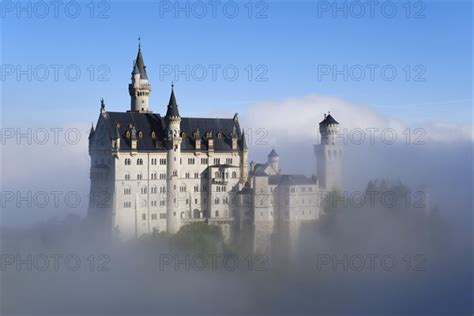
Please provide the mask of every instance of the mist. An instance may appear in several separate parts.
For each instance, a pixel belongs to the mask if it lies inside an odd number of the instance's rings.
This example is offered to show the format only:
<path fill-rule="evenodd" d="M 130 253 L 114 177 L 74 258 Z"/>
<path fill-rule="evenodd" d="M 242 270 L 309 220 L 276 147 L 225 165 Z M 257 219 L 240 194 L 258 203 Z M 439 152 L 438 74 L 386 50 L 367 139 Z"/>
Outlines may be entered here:
<path fill-rule="evenodd" d="M 62 198 L 54 206 L 51 199 L 44 207 L 2 198 L 1 312 L 6 315 L 47 314 L 65 315 L 144 314 L 250 314 L 254 315 L 335 314 L 427 314 L 468 315 L 472 314 L 472 177 L 472 140 L 455 133 L 448 140 L 436 137 L 417 144 L 403 142 L 347 143 L 344 147 L 344 197 L 337 200 L 346 202 L 326 210 L 316 223 L 303 225 L 297 251 L 290 252 L 282 242 L 274 245 L 272 253 L 258 255 L 239 245 L 224 245 L 219 235 L 205 235 L 204 241 L 184 236 L 179 238 L 160 234 L 125 242 L 113 239 L 108 232 L 98 229 L 86 215 L 89 189 L 86 126 L 81 126 L 82 140 L 73 146 L 4 146 L 2 160 L 6 172 L 2 175 L 4 192 L 54 191 L 78 193 L 81 200 L 72 207 Z M 305 120 L 312 120 L 307 132 L 299 136 L 293 132 L 281 130 L 277 121 L 257 124 L 252 120 L 252 109 L 244 116 L 243 125 L 251 128 L 251 133 L 263 127 L 265 138 L 249 142 L 250 161 L 265 162 L 271 149 L 275 148 L 280 156 L 280 165 L 282 174 L 315 174 L 314 144 L 318 143 L 316 118 L 320 108 L 316 107 Z M 401 187 L 413 198 L 394 207 L 376 203 L 357 204 L 351 197 L 366 193 L 370 182 L 389 191 Z M 351 128 L 389 125 L 402 134 L 403 124 L 378 117 L 375 113 L 369 123 L 351 121 Z M 416 206 L 415 192 L 423 193 L 423 207 Z M 225 264 L 230 255 L 239 264 L 230 268 Z M 205 256 L 208 264 L 203 270 L 193 259 L 202 260 Z M 207 246 L 196 250 L 195 244 Z M 289 122 L 289 128 L 300 123 Z"/>

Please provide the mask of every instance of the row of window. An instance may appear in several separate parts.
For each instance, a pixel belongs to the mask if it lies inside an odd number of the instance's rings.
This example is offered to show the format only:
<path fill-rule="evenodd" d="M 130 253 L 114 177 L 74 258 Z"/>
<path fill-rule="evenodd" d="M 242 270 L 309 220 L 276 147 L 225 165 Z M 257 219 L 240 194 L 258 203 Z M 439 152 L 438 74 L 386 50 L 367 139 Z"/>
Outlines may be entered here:
<path fill-rule="evenodd" d="M 151 215 L 151 220 L 157 220 L 158 218 L 158 214 L 154 213 L 152 214 Z M 161 213 L 160 215 L 160 219 L 166 219 L 166 213 Z M 146 214 L 142 214 L 142 220 L 146 220 L 147 217 Z"/>
<path fill-rule="evenodd" d="M 313 187 L 307 187 L 309 188 L 303 187 L 302 186 L 300 190 L 302 193 L 309 192 L 313 192 Z M 298 189 L 294 187 L 293 187 L 290 189 L 291 193 L 295 193 L 298 192 Z"/>
<path fill-rule="evenodd" d="M 228 172 L 220 171 L 216 171 L 214 175 L 215 177 L 216 178 L 221 179 L 225 178 L 229 178 L 229 174 Z M 233 179 L 235 179 L 237 178 L 237 174 L 236 171 L 233 171 L 231 175 Z"/>
<path fill-rule="evenodd" d="M 128 201 L 127 201 L 123 203 L 123 208 L 132 208 L 132 202 Z M 154 200 L 153 199 L 150 203 L 151 208 L 152 207 L 157 207 L 158 205 L 158 201 Z M 159 206 L 163 206 L 162 207 L 166 205 L 166 201 L 164 200 L 160 200 L 159 202 Z M 194 199 L 194 204 L 196 205 L 200 204 L 200 200 L 197 198 Z M 189 200 L 191 199 L 186 199 L 185 202 L 186 205 L 189 205 L 191 201 Z M 142 207 L 146 207 L 146 200 L 145 200 L 143 201 L 142 202 Z M 223 204 L 228 204 L 228 201 L 226 197 L 223 201 Z M 207 199 L 203 197 L 203 204 L 207 204 Z M 216 199 L 215 204 L 219 204 L 219 199 Z M 174 203 L 177 203 L 176 199 L 174 199 Z M 232 199 L 233 202 L 236 199 Z"/>
<path fill-rule="evenodd" d="M 158 215 L 156 213 L 152 213 L 154 214 L 151 214 L 151 220 L 156 220 L 158 219 Z M 166 213 L 161 213 L 160 215 L 160 219 L 166 219 Z M 147 215 L 143 213 L 142 216 L 142 220 L 144 220 L 144 222 L 147 218 Z M 214 214 L 215 214 L 215 217 L 219 217 L 220 215 L 218 210 L 216 210 Z M 224 217 L 228 217 L 228 211 L 225 211 Z M 181 218 L 184 218 L 184 213 L 181 213 Z M 173 215 L 176 216 L 176 212 L 175 211 Z"/>
<path fill-rule="evenodd" d="M 167 163 L 167 159 L 165 158 L 152 158 L 151 161 L 151 165 L 157 165 L 158 163 L 161 165 L 166 165 Z M 195 158 L 188 158 L 188 163 L 189 165 L 193 165 L 197 162 Z M 132 162 L 131 158 L 127 158 L 124 160 L 124 164 L 128 166 L 132 164 Z M 229 165 L 233 165 L 233 158 L 226 158 L 225 163 Z M 214 165 L 220 165 L 221 163 L 221 159 L 219 158 L 214 158 L 213 163 L 214 161 Z M 206 165 L 208 164 L 208 158 L 201 158 L 201 164 Z M 143 159 L 141 158 L 137 158 L 136 163 L 138 165 L 143 165 Z M 180 162 L 182 165 L 182 159 L 181 157 Z"/>
<path fill-rule="evenodd" d="M 166 173 L 153 173 L 149 176 L 151 180 L 166 180 Z M 217 171 L 215 173 L 215 178 L 221 179 L 225 178 L 227 179 L 229 178 L 229 174 L 227 171 L 226 173 Z M 193 173 L 193 179 L 199 179 L 201 175 L 197 172 Z M 185 175 L 185 179 L 191 179 L 191 173 L 186 171 Z M 232 180 L 237 178 L 237 174 L 234 170 L 231 175 Z M 142 180 L 144 176 L 140 173 L 138 174 L 137 175 L 137 180 Z M 125 174 L 125 180 L 131 180 L 131 178 L 130 174 Z M 178 177 L 178 173 L 175 169 L 172 174 L 172 176 Z M 294 194 L 295 190 L 293 187 L 290 191 Z M 313 191 L 311 187 L 309 191 Z M 204 175 L 206 176 L 205 172 Z M 306 191 L 301 191 L 304 192 Z"/>

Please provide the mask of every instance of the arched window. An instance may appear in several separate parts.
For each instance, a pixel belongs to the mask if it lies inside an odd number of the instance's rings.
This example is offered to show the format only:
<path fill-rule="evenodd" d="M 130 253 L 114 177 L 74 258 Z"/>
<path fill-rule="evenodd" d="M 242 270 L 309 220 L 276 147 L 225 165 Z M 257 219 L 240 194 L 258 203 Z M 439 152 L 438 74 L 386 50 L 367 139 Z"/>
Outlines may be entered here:
<path fill-rule="evenodd" d="M 143 159 L 142 158 L 138 158 L 137 161 L 137 165 L 143 165 Z"/>
<path fill-rule="evenodd" d="M 215 212 L 215 217 L 219 217 L 219 212 L 217 209 Z"/>
<path fill-rule="evenodd" d="M 237 176 L 237 174 L 234 170 L 232 173 L 232 178 L 234 178 L 234 180 Z"/>
<path fill-rule="evenodd" d="M 219 178 L 220 173 L 217 171 L 215 173 L 215 178 Z"/>

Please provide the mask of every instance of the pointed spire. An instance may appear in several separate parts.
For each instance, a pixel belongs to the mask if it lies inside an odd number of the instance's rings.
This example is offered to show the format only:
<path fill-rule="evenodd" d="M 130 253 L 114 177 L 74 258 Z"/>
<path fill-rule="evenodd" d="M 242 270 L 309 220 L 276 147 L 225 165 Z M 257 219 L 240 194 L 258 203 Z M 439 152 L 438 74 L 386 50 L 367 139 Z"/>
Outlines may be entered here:
<path fill-rule="evenodd" d="M 174 83 L 172 83 L 171 88 L 171 94 L 169 102 L 167 109 L 166 117 L 180 117 L 177 104 L 175 95 L 174 90 Z"/>
<path fill-rule="evenodd" d="M 145 79 L 148 80 L 146 69 L 143 58 L 141 50 L 141 41 L 140 43 L 141 38 L 139 38 L 139 43 L 137 56 L 135 61 L 134 66 L 132 73 L 132 75 L 139 74 L 140 74 L 141 78 L 141 79 Z"/>
<path fill-rule="evenodd" d="M 243 150 L 248 150 L 247 144 L 246 142 L 244 129 L 242 129 L 242 144 Z"/>
<path fill-rule="evenodd" d="M 233 132 L 232 130 L 231 137 L 233 138 L 237 138 L 238 136 L 236 124 L 234 122 L 233 128 Z"/>
<path fill-rule="evenodd" d="M 118 123 L 116 123 L 116 127 L 115 136 L 116 139 L 120 139 L 120 124 Z"/>
<path fill-rule="evenodd" d="M 276 153 L 276 152 L 274 148 L 272 148 L 272 150 L 268 156 L 269 158 L 278 157 L 280 156 Z"/>
<path fill-rule="evenodd" d="M 91 127 L 89 135 L 89 139 L 93 138 L 95 133 L 94 126 L 93 122 L 92 124 L 91 122 Z"/>

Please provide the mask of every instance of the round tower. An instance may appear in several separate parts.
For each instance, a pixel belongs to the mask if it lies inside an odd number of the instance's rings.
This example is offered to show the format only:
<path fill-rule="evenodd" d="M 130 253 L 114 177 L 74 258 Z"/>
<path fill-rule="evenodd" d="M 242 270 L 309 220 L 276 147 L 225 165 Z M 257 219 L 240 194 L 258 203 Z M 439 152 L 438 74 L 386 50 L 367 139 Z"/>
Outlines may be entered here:
<path fill-rule="evenodd" d="M 146 67 L 144 63 L 143 58 L 141 51 L 141 46 L 139 43 L 139 47 L 136 60 L 134 61 L 134 65 L 132 73 L 131 82 L 129 85 L 129 92 L 131 99 L 131 112 L 150 112 L 149 105 L 149 96 L 151 92 L 151 88 L 146 71 Z"/>
<path fill-rule="evenodd" d="M 174 87 L 173 84 L 169 103 L 167 108 L 167 112 L 165 118 L 167 125 L 167 177 L 167 231 L 174 234 L 179 230 L 181 223 L 180 201 L 182 197 L 180 194 L 180 182 L 181 172 L 180 168 L 181 152 L 181 133 L 180 128 L 181 118 L 178 109 L 174 92 Z"/>
<path fill-rule="evenodd" d="M 321 143 L 315 146 L 317 176 L 322 189 L 328 191 L 340 191 L 343 189 L 342 172 L 342 168 L 343 150 L 342 146 L 337 143 L 338 131 L 338 127 L 339 123 L 329 114 L 324 114 L 324 120 L 319 123 L 319 129 L 321 136 Z"/>

